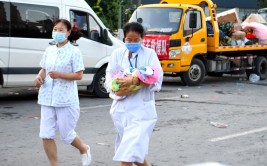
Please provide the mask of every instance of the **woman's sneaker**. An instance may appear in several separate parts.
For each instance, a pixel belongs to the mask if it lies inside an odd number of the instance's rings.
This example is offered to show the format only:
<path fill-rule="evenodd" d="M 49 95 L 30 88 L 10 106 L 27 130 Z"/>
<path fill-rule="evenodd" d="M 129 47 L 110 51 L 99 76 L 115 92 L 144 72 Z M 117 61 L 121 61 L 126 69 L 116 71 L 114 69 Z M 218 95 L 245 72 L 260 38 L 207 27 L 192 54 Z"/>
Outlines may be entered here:
<path fill-rule="evenodd" d="M 81 154 L 82 166 L 89 166 L 91 162 L 91 154 L 89 145 L 87 145 L 88 148 L 87 153 L 83 154 Z"/>

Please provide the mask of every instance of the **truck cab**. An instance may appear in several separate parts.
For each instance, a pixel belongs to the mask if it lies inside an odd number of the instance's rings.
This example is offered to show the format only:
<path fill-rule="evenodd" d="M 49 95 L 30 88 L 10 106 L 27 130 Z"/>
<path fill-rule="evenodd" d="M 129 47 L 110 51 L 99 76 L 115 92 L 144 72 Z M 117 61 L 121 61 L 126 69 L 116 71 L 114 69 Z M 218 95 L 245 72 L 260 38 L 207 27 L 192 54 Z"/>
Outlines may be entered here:
<path fill-rule="evenodd" d="M 140 23 L 144 26 L 146 34 L 143 42 L 145 46 L 152 48 L 155 50 L 159 58 L 165 74 L 171 73 L 175 73 L 179 74 L 184 82 L 189 85 L 196 85 L 200 83 L 204 77 L 205 73 L 205 68 L 203 62 L 197 59 L 192 63 L 196 64 L 191 66 L 193 57 L 202 57 L 207 51 L 207 35 L 205 17 L 204 13 L 202 8 L 197 6 L 181 4 L 154 4 L 152 5 L 147 5 L 139 7 L 133 14 L 130 21 L 136 21 Z M 183 74 L 190 69 L 190 74 Z"/>

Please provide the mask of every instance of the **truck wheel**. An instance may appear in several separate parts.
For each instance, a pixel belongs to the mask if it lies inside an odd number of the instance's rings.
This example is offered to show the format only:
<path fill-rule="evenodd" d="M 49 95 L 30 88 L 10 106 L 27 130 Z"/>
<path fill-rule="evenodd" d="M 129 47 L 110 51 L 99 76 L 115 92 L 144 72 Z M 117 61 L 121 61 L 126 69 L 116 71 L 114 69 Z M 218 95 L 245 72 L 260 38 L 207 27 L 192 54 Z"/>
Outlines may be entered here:
<path fill-rule="evenodd" d="M 99 72 L 96 73 L 93 84 L 94 84 L 93 87 L 94 88 L 93 91 L 96 96 L 102 98 L 107 98 L 109 95 L 106 90 L 104 85 L 105 81 L 105 77 L 106 73 L 105 74 L 106 68 L 102 68 Z"/>
<path fill-rule="evenodd" d="M 205 74 L 205 67 L 203 62 L 199 59 L 193 59 L 190 67 L 188 71 L 187 72 L 183 72 L 181 78 L 183 81 L 184 82 L 189 86 L 197 86 L 203 81 Z"/>
<path fill-rule="evenodd" d="M 267 61 L 265 57 L 260 56 L 256 59 L 255 66 L 255 73 L 260 76 L 260 79 L 263 80 L 267 78 Z"/>

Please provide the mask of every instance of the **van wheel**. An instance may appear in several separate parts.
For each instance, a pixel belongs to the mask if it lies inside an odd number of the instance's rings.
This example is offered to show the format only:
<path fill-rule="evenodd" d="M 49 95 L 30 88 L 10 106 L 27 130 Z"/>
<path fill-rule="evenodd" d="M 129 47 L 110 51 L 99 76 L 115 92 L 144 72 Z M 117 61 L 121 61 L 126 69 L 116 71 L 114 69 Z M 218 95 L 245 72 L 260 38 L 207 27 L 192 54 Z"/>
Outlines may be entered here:
<path fill-rule="evenodd" d="M 203 62 L 199 59 L 193 59 L 190 67 L 188 71 L 187 72 L 183 72 L 181 78 L 182 82 L 184 82 L 189 86 L 197 86 L 203 81 L 205 74 L 205 67 Z"/>
<path fill-rule="evenodd" d="M 102 98 L 107 98 L 109 95 L 106 90 L 104 85 L 105 81 L 106 72 L 105 74 L 106 68 L 102 68 L 99 72 L 97 72 L 94 79 L 94 83 L 92 84 L 94 84 L 93 89 L 94 87 L 93 91 L 96 96 Z"/>
<path fill-rule="evenodd" d="M 256 59 L 255 66 L 255 73 L 260 76 L 260 79 L 263 80 L 267 78 L 267 61 L 265 57 L 260 56 Z"/>

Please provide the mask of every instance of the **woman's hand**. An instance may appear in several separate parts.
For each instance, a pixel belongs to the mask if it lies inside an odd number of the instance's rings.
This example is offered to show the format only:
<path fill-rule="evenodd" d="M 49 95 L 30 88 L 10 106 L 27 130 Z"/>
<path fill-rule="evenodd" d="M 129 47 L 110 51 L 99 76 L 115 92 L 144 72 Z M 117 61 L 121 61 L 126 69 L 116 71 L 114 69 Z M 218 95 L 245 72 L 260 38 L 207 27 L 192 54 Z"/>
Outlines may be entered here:
<path fill-rule="evenodd" d="M 137 91 L 132 89 L 128 86 L 129 87 L 121 87 L 121 89 L 120 90 L 115 92 L 116 95 L 119 96 L 127 96 L 137 92 Z"/>
<path fill-rule="evenodd" d="M 45 75 L 46 72 L 45 69 L 41 69 L 36 77 L 34 81 L 35 85 L 35 86 L 39 87 L 44 83 Z"/>
<path fill-rule="evenodd" d="M 34 81 L 35 85 L 35 86 L 40 87 L 43 83 L 44 80 L 43 79 L 40 75 L 37 75 Z"/>
<path fill-rule="evenodd" d="M 134 77 L 133 77 L 130 75 L 127 76 L 123 78 L 118 78 L 117 83 L 120 87 L 120 90 L 115 92 L 116 95 L 119 96 L 127 96 L 137 92 L 139 90 L 134 90 L 135 86 L 130 86 L 132 85 L 136 85 L 136 80 L 138 80 L 138 78 Z"/>
<path fill-rule="evenodd" d="M 126 87 L 124 88 L 128 87 L 127 88 L 131 85 L 132 85 L 132 78 L 134 78 L 130 75 L 125 76 L 127 77 L 121 78 L 117 78 L 117 84 L 121 87 Z"/>
<path fill-rule="evenodd" d="M 47 74 L 53 79 L 61 78 L 61 73 L 56 71 L 52 71 Z"/>

